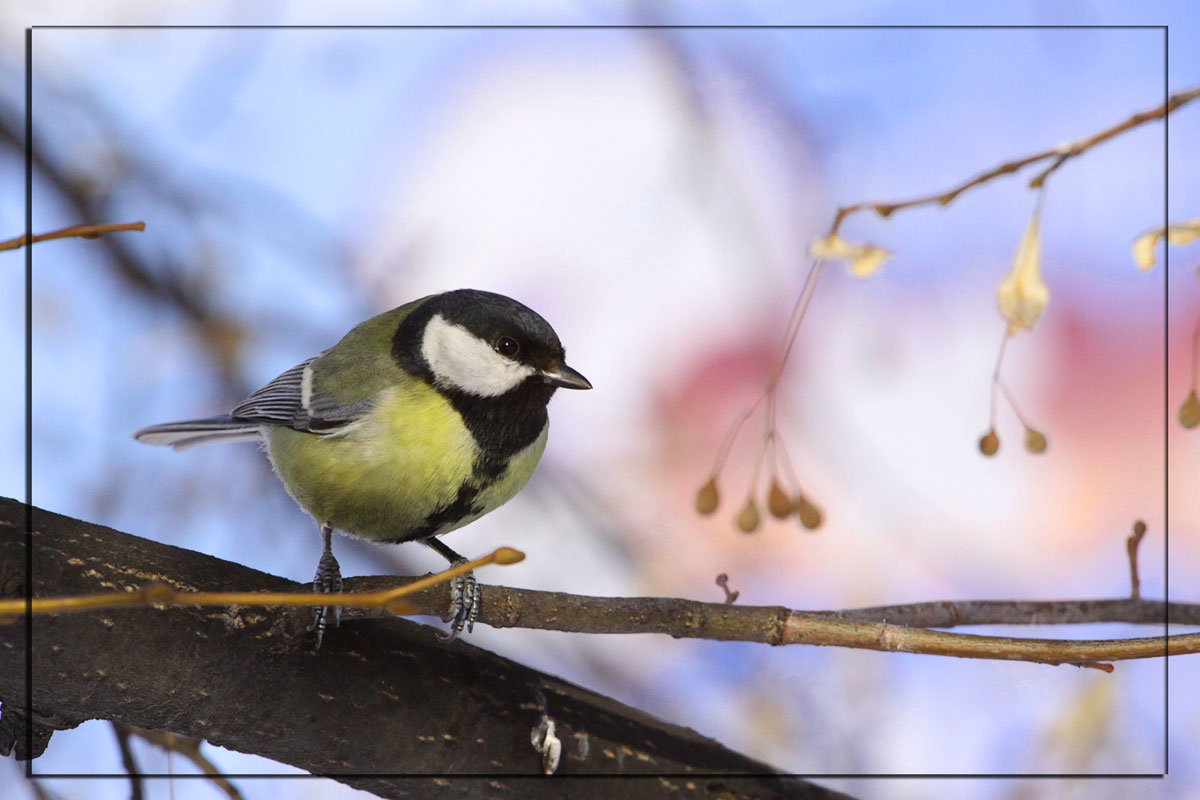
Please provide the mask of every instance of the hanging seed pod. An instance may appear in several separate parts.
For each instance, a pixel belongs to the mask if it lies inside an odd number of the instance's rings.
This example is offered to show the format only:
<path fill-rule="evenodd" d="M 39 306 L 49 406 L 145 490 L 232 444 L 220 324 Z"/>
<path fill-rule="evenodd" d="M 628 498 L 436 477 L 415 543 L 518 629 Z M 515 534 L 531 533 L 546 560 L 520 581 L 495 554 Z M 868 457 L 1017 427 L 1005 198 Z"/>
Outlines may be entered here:
<path fill-rule="evenodd" d="M 821 510 L 816 506 L 802 493 L 798 493 L 793 501 L 793 508 L 799 519 L 802 526 L 808 530 L 816 530 L 822 524 L 823 518 Z"/>
<path fill-rule="evenodd" d="M 768 509 L 772 516 L 781 520 L 787 518 L 792 512 L 792 504 L 787 494 L 776 480 L 773 480 L 768 492 L 767 505 Z"/>
<path fill-rule="evenodd" d="M 1046 450 L 1047 444 L 1047 438 L 1043 433 L 1031 427 L 1026 428 L 1024 443 L 1025 449 L 1032 454 L 1041 454 Z"/>
<path fill-rule="evenodd" d="M 738 529 L 745 533 L 751 533 L 758 529 L 760 518 L 759 512 L 753 498 L 748 498 L 746 503 L 737 516 L 736 521 L 736 525 Z"/>
<path fill-rule="evenodd" d="M 719 503 L 719 495 L 716 483 L 715 477 L 710 479 L 696 492 L 695 503 L 695 508 L 697 512 L 703 515 L 709 515 L 717 510 Z"/>
<path fill-rule="evenodd" d="M 1192 390 L 1181 405 L 1178 412 L 1178 418 L 1181 425 L 1186 428 L 1191 429 L 1200 425 L 1200 401 L 1195 390 Z"/>
<path fill-rule="evenodd" d="M 990 429 L 984 436 L 980 438 L 978 445 L 980 452 L 984 455 L 990 457 L 996 454 L 998 450 L 1000 442 L 994 429 Z"/>

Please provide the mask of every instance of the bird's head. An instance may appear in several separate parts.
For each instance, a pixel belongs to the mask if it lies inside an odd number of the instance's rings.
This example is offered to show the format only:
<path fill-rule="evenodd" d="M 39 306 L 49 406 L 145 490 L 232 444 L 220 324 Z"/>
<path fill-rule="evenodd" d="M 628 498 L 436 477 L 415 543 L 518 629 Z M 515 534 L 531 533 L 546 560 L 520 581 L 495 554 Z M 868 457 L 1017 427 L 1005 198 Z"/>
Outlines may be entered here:
<path fill-rule="evenodd" d="M 519 389 L 543 395 L 548 402 L 555 388 L 590 389 L 592 385 L 584 376 L 566 364 L 564 348 L 552 327 L 538 314 L 522 304 L 505 296 L 488 292 L 464 289 L 432 296 L 412 313 L 412 324 L 423 326 L 410 341 L 431 382 L 442 389 L 477 397 L 499 397 Z"/>

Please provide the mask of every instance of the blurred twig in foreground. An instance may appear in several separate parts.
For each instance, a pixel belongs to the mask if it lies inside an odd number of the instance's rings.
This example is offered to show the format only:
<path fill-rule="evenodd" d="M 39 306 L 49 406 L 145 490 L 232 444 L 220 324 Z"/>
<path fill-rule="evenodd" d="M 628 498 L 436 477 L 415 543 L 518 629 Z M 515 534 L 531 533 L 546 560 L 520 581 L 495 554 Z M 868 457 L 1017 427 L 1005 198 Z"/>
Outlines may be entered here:
<path fill-rule="evenodd" d="M 125 231 L 143 231 L 145 227 L 145 222 L 139 222 L 89 225 L 76 225 L 46 233 L 33 235 L 30 241 L 34 243 L 56 239 L 74 237 L 93 239 L 107 233 Z M 27 245 L 27 236 L 23 235 L 0 241 L 0 251 L 15 250 Z"/>

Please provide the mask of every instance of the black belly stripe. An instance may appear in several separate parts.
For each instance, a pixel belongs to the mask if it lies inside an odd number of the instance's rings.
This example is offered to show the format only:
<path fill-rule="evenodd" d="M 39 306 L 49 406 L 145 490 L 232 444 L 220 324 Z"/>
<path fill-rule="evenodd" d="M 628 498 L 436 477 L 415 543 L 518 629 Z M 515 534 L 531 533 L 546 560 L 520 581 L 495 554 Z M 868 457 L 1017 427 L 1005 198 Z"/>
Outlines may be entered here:
<path fill-rule="evenodd" d="M 505 473 L 508 465 L 507 459 L 500 459 L 487 452 L 483 452 L 477 457 L 473 467 L 473 477 L 480 486 L 481 490 L 495 482 Z"/>
<path fill-rule="evenodd" d="M 484 507 L 476 503 L 479 494 L 498 480 L 507 469 L 507 464 L 499 461 L 484 453 L 477 458 L 473 468 L 473 480 L 461 485 L 454 500 L 438 508 L 425 517 L 421 524 L 403 536 L 384 541 L 388 543 L 397 543 L 424 539 L 436 535 L 439 529 L 456 522 L 464 517 L 483 513 Z"/>
<path fill-rule="evenodd" d="M 481 513 L 482 507 L 475 506 L 475 501 L 480 491 L 484 488 L 473 483 L 464 483 L 460 487 L 454 500 L 428 514 L 421 524 L 404 535 L 388 541 L 394 543 L 423 539 L 435 535 L 439 529 L 472 514 Z"/>

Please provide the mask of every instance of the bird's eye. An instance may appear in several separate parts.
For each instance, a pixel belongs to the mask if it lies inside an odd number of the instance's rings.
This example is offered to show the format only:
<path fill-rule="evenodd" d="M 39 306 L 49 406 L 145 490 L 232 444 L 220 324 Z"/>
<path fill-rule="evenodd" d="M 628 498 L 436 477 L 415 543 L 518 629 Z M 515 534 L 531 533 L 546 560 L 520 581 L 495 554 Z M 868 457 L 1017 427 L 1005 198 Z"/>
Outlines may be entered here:
<path fill-rule="evenodd" d="M 502 355 L 509 358 L 513 357 L 519 352 L 520 346 L 518 342 L 511 337 L 505 336 L 498 337 L 493 345 L 495 350 Z"/>

